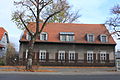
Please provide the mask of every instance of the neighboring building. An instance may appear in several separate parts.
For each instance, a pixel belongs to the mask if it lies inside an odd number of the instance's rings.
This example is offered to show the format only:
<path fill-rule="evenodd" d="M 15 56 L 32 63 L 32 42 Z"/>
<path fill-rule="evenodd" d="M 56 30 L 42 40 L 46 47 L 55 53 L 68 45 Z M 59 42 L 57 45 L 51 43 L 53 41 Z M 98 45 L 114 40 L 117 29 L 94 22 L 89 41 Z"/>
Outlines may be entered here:
<path fill-rule="evenodd" d="M 115 42 L 106 28 L 103 24 L 81 24 L 63 23 L 48 23 L 45 27 L 43 31 L 38 37 L 35 43 L 34 49 L 33 52 L 33 64 L 37 64 L 37 62 L 41 64 L 40 65 L 56 65 L 63 66 L 61 65 L 72 66 L 114 66 L 115 64 L 115 47 L 116 43 Z M 26 60 L 28 52 L 28 41 L 31 39 L 29 35 L 26 30 L 25 30 L 20 40 L 20 58 L 23 59 L 23 63 Z M 28 26 L 31 30 L 33 33 L 35 30 L 35 24 L 36 23 L 32 22 L 28 24 Z M 40 26 L 42 25 L 40 22 Z"/>
<path fill-rule="evenodd" d="M 7 31 L 4 29 L 4 28 L 0 27 L 0 57 L 3 57 L 5 54 L 7 50 L 7 46 L 9 42 L 8 35 Z"/>
<path fill-rule="evenodd" d="M 116 59 L 119 58 L 120 60 L 120 50 L 118 50 L 115 54 Z"/>

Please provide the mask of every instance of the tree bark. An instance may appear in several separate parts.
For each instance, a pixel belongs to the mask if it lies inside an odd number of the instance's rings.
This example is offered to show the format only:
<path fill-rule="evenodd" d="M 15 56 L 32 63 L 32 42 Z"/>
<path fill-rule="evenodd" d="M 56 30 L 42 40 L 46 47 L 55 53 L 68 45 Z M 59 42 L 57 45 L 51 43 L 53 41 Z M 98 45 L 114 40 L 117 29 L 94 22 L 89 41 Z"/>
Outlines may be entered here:
<path fill-rule="evenodd" d="M 32 58 L 34 46 L 35 41 L 34 38 L 33 39 L 29 41 L 29 45 L 28 54 L 26 65 L 26 69 L 29 70 L 33 69 L 32 68 L 32 60 L 33 62 Z"/>

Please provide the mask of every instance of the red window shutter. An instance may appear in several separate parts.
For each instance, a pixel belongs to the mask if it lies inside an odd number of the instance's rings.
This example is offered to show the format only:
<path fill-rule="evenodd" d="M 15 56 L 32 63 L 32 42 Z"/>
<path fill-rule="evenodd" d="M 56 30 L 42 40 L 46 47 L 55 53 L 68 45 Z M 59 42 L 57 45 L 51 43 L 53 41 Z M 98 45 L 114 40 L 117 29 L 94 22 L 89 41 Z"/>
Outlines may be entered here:
<path fill-rule="evenodd" d="M 109 62 L 109 54 L 106 54 L 106 61 Z"/>
<path fill-rule="evenodd" d="M 93 60 L 95 64 L 96 62 L 96 54 L 94 52 L 93 56 Z"/>
<path fill-rule="evenodd" d="M 58 53 L 55 53 L 55 60 L 58 61 Z"/>
<path fill-rule="evenodd" d="M 65 53 L 65 62 L 68 62 L 68 53 Z"/>
<path fill-rule="evenodd" d="M 87 63 L 87 53 L 84 53 L 84 62 Z"/>
<path fill-rule="evenodd" d="M 37 54 L 37 59 L 39 62 L 39 52 L 37 52 L 36 56 Z"/>
<path fill-rule="evenodd" d="M 49 61 L 49 53 L 47 51 L 46 56 L 46 61 Z"/>
<path fill-rule="evenodd" d="M 75 62 L 79 61 L 78 60 L 78 53 L 75 53 Z"/>
<path fill-rule="evenodd" d="M 98 55 L 98 62 L 100 62 L 100 52 Z"/>

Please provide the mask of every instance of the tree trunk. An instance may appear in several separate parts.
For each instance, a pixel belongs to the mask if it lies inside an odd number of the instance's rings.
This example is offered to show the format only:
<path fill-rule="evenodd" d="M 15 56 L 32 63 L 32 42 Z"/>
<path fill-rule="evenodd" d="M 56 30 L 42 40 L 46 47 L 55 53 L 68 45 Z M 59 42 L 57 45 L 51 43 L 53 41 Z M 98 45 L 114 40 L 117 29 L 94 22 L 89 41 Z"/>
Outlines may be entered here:
<path fill-rule="evenodd" d="M 26 68 L 27 70 L 31 70 L 32 68 L 32 60 L 33 62 L 32 57 L 33 53 L 32 55 L 34 46 L 35 40 L 33 39 L 32 38 L 29 42 L 29 43 L 28 56 L 27 57 Z"/>

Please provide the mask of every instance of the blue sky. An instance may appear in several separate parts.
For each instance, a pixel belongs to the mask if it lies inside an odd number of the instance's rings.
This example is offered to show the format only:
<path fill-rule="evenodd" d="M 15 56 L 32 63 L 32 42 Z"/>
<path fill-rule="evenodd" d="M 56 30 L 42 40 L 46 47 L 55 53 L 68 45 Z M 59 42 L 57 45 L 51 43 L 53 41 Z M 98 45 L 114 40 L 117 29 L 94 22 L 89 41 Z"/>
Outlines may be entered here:
<path fill-rule="evenodd" d="M 69 0 L 67 1 L 71 4 L 70 5 L 74 6 L 72 8 L 74 11 L 79 9 L 80 10 L 80 14 L 82 15 L 77 23 L 95 24 L 102 24 L 107 20 L 109 16 L 111 16 L 110 12 L 110 8 L 111 8 L 118 3 L 120 4 L 120 0 Z M 11 21 L 11 15 L 14 10 L 13 1 L 14 0 L 1 0 L 0 5 L 0 27 L 4 27 L 8 32 L 9 34 L 10 42 L 14 43 L 18 51 L 18 49 L 20 36 L 21 36 L 22 32 L 21 30 L 17 29 L 16 25 Z M 117 49 L 120 49 L 120 39 L 119 41 L 117 40 L 116 40 L 118 44 L 117 47 Z"/>

